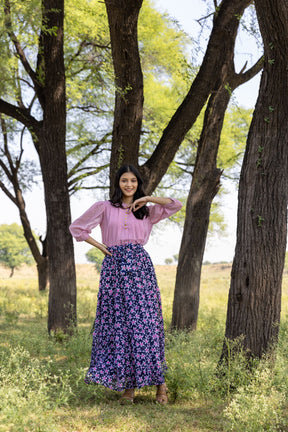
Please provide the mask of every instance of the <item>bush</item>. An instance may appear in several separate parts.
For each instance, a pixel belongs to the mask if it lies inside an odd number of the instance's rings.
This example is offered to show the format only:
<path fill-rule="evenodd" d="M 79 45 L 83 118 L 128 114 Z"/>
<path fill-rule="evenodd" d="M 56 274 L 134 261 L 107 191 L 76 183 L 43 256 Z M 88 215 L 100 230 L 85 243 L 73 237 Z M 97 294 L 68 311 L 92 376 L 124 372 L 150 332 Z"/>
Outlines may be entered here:
<path fill-rule="evenodd" d="M 21 347 L 17 347 L 1 353 L 0 362 L 0 377 L 1 385 L 0 389 L 1 411 L 1 424 L 6 427 L 9 425 L 9 430 L 17 432 L 25 430 L 34 431 L 49 432 L 55 430 L 55 425 L 52 421 L 46 422 L 47 411 L 59 406 L 67 404 L 71 392 L 71 388 L 69 384 L 69 374 L 64 374 L 52 375 L 49 369 L 50 367 L 49 362 L 45 365 L 37 359 L 31 357 L 29 353 Z"/>
<path fill-rule="evenodd" d="M 227 430 L 238 432 L 242 432 L 279 431 L 283 429 L 287 423 L 283 415 L 283 411 L 285 400 L 284 394 L 279 392 L 273 385 L 273 374 L 270 369 L 256 370 L 250 384 L 239 388 L 228 406 L 223 412 L 230 423 Z"/>

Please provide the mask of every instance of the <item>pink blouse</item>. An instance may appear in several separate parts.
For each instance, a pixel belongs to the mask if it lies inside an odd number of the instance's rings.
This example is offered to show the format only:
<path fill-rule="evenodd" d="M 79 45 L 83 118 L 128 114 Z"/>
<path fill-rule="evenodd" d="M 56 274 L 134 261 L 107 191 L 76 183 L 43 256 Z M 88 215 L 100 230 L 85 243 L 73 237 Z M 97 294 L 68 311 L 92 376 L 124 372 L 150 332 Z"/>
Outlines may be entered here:
<path fill-rule="evenodd" d="M 93 205 L 81 216 L 74 221 L 70 226 L 70 232 L 77 241 L 85 241 L 96 226 L 100 224 L 102 235 L 102 241 L 106 246 L 123 245 L 130 243 L 137 243 L 145 246 L 148 241 L 153 225 L 165 218 L 167 218 L 178 211 L 183 206 L 180 201 L 171 198 L 170 204 L 161 205 L 157 204 L 149 206 L 149 216 L 142 219 L 137 219 L 132 212 L 128 213 L 128 208 L 123 208 L 115 207 L 108 201 L 103 201 L 97 202 Z"/>

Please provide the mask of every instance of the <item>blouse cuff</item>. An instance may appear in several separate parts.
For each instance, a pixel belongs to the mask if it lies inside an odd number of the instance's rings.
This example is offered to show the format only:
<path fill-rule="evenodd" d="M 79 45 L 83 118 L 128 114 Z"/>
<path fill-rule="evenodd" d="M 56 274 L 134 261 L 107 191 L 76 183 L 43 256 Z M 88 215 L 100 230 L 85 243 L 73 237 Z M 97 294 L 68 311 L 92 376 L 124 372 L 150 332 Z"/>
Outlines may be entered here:
<path fill-rule="evenodd" d="M 78 242 L 84 241 L 87 240 L 88 236 L 89 238 L 90 233 L 85 231 L 83 231 L 77 236 L 78 235 L 74 235 L 75 240 Z"/>

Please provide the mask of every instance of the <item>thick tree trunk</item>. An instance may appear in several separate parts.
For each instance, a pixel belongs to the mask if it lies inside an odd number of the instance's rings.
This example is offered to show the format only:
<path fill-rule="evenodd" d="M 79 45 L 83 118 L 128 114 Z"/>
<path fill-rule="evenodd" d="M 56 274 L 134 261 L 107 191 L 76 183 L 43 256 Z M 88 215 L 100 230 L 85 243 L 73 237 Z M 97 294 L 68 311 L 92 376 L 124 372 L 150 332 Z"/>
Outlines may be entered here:
<path fill-rule="evenodd" d="M 249 134 L 240 178 L 238 212 L 237 240 L 231 278 L 225 335 L 227 339 L 234 339 L 242 335 L 244 346 L 250 355 L 261 357 L 277 340 L 281 306 L 281 287 L 286 245 L 287 223 L 288 175 L 288 106 L 287 102 L 288 84 L 287 66 L 288 50 L 288 10 L 286 0 L 254 0 L 264 43 L 265 59 L 259 94 Z M 226 354 L 225 343 L 222 356 Z"/>
<path fill-rule="evenodd" d="M 113 188 L 115 173 L 120 166 L 125 163 L 131 163 L 136 166 L 138 165 L 138 158 L 140 137 L 143 113 L 143 78 L 138 47 L 138 35 L 137 28 L 139 12 L 141 8 L 143 0 L 107 0 L 105 1 L 109 24 L 116 88 L 114 118 L 111 155 L 110 164 L 110 180 L 111 188 Z"/>
<path fill-rule="evenodd" d="M 64 37 L 64 0 L 42 0 L 42 28 L 40 32 L 36 71 L 33 70 L 19 41 L 13 31 L 10 1 L 6 0 L 5 5 L 5 12 L 6 16 L 5 27 L 6 31 L 14 45 L 15 52 L 29 76 L 39 103 L 43 111 L 43 120 L 38 120 L 32 116 L 29 108 L 24 107 L 23 101 L 17 106 L 0 99 L 0 111 L 19 121 L 29 129 L 39 156 L 43 179 L 47 220 L 47 247 L 49 259 L 49 273 L 50 287 L 49 294 L 48 331 L 61 329 L 67 331 L 76 320 L 76 281 L 73 242 L 69 231 L 70 217 L 70 210 L 67 177 L 67 166 L 65 146 L 66 132 L 66 105 L 64 55 L 63 49 Z"/>
<path fill-rule="evenodd" d="M 64 0 L 43 0 L 45 28 L 54 29 L 53 33 L 46 31 L 43 36 L 45 71 L 45 78 L 44 97 L 45 103 L 43 123 L 40 132 L 38 147 L 44 185 L 47 220 L 47 248 L 49 260 L 49 275 L 50 285 L 49 296 L 48 331 L 61 329 L 66 331 L 76 319 L 76 281 L 74 259 L 73 241 L 68 229 L 71 220 L 68 188 L 67 181 L 67 167 L 65 146 L 66 130 L 65 74 L 63 48 L 63 34 Z"/>

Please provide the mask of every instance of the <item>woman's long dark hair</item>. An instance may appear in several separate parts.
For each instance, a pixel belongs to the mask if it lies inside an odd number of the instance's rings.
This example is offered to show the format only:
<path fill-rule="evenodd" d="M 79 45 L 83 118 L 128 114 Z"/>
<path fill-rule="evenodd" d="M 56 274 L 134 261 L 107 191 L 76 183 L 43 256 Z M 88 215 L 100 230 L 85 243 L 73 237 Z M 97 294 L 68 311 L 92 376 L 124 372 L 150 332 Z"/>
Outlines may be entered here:
<path fill-rule="evenodd" d="M 133 198 L 134 201 L 139 198 L 146 196 L 144 189 L 143 180 L 138 170 L 132 165 L 126 164 L 119 169 L 116 174 L 115 178 L 114 187 L 114 191 L 110 201 L 113 206 L 123 208 L 122 203 L 122 193 L 121 189 L 119 185 L 120 178 L 124 173 L 129 172 L 133 173 L 136 177 L 138 182 L 138 186 Z M 133 213 L 137 219 L 142 219 L 149 215 L 149 208 L 145 205 Z"/>

